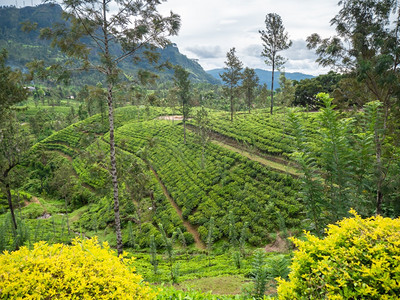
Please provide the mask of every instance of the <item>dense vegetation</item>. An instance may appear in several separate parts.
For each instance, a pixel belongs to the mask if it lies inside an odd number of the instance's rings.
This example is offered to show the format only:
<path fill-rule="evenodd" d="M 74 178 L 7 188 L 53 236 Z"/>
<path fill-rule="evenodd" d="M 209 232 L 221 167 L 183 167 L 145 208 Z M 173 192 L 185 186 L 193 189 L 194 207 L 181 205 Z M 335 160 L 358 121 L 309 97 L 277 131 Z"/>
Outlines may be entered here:
<path fill-rule="evenodd" d="M 294 240 L 298 249 L 295 253 L 289 276 L 289 281 L 280 280 L 279 293 L 279 299 L 319 298 L 338 299 L 397 299 L 399 294 L 399 263 L 396 258 L 399 254 L 399 219 L 384 218 L 380 216 L 363 219 L 353 211 L 354 217 L 345 219 L 328 227 L 325 238 L 320 239 L 310 234 L 306 235 L 306 241 Z"/>
<path fill-rule="evenodd" d="M 100 246 L 95 239 L 85 241 L 74 239 L 71 246 L 60 244 L 49 245 L 44 242 L 36 243 L 31 251 L 25 247 L 11 253 L 5 252 L 0 258 L 2 280 L 0 282 L 1 298 L 40 298 L 44 297 L 62 299 L 78 298 L 93 299 L 120 299 L 124 298 L 145 299 L 153 299 L 155 293 L 141 281 L 141 276 L 133 273 L 134 269 L 129 267 L 133 262 L 126 258 L 122 261 L 113 254 L 109 246 L 105 242 Z M 21 260 L 25 261 L 21 265 Z"/>
<path fill-rule="evenodd" d="M 51 27 L 54 23 L 65 23 L 62 17 L 62 8 L 58 5 L 48 3 L 32 7 L 25 7 L 20 9 L 13 7 L 0 7 L 0 49 L 6 48 L 10 54 L 9 62 L 13 67 L 26 68 L 25 65 L 33 60 L 45 60 L 49 62 L 60 60 L 65 60 L 66 56 L 61 53 L 58 48 L 50 48 L 50 41 L 39 39 L 39 30 L 47 27 Z M 183 67 L 190 70 L 192 80 L 196 82 L 205 82 L 215 84 L 219 82 L 204 71 L 198 62 L 188 58 L 179 52 L 178 48 L 174 45 L 171 45 L 164 49 L 158 49 L 160 57 L 159 63 L 164 65 L 168 60 L 171 64 L 184 66 Z M 159 72 L 147 62 L 136 64 L 127 61 L 123 66 L 125 73 L 136 73 L 143 68 L 148 68 L 158 72 L 160 77 L 165 81 L 172 78 L 173 71 L 169 70 L 164 70 L 164 72 Z M 95 85 L 102 78 L 93 72 L 87 72 L 73 78 L 74 85 L 80 85 L 83 83 Z M 120 51 L 119 46 L 114 44 L 112 50 L 116 52 Z M 32 27 L 33 24 L 37 25 Z"/>
<path fill-rule="evenodd" d="M 334 20 L 338 36 L 324 40 L 316 33 L 308 38 L 308 47 L 316 49 L 319 64 L 343 68 L 344 75 L 333 72 L 300 82 L 292 81 L 281 74 L 279 90 L 271 91 L 260 85 L 254 69 L 246 68 L 242 73 L 242 63 L 233 48 L 228 52 L 225 73 L 221 74 L 224 86 L 206 84 L 198 64 L 179 55 L 176 47 L 169 44 L 168 36 L 177 34 L 181 18 L 173 13 L 164 19 L 156 10 L 159 1 L 146 1 L 150 6 L 121 5 L 114 23 L 107 24 L 109 10 L 103 5 L 103 14 L 92 9 L 93 1 L 64 2 L 69 18 L 65 21 L 60 20 L 61 7 L 47 4 L 28 9 L 0 8 L 0 49 L 4 46 L 0 58 L 0 298 L 34 295 L 92 297 L 104 292 L 108 295 L 137 292 L 145 298 L 172 299 L 180 298 L 213 299 L 270 298 L 278 292 L 280 298 L 365 298 L 372 299 L 396 297 L 399 273 L 396 257 L 399 244 L 398 219 L 400 215 L 399 72 L 398 21 L 388 26 L 400 12 L 395 1 L 340 1 L 343 6 Z M 45 60 L 28 62 L 29 74 L 19 69 L 29 53 Z M 156 61 L 158 52 L 168 75 L 141 60 Z M 273 28 L 272 19 L 280 20 L 279 15 L 269 14 L 266 20 L 267 31 L 285 27 Z M 138 17 L 135 28 L 125 27 L 130 12 Z M 268 58 L 269 34 L 263 31 L 264 56 Z M 43 17 L 49 13 L 62 24 L 54 25 Z M 41 35 L 51 41 L 37 40 L 36 27 L 42 28 Z M 152 290 L 141 282 L 142 275 L 145 281 L 159 285 Z M 127 267 L 132 257 L 139 276 Z M 282 65 L 286 60 L 271 53 L 278 60 L 270 63 Z M 192 288 L 218 293 L 225 296 L 205 294 Z M 77 69 L 85 72 L 70 77 Z M 125 258 L 120 261 L 112 249 Z M 167 56 L 175 66 L 165 63 Z M 78 280 L 70 280 L 72 271 Z M 283 49 L 292 44 L 285 40 Z M 343 45 L 349 41 L 350 52 Z M 24 26 L 24 34 L 16 28 Z M 127 63 L 130 56 L 135 63 Z"/>

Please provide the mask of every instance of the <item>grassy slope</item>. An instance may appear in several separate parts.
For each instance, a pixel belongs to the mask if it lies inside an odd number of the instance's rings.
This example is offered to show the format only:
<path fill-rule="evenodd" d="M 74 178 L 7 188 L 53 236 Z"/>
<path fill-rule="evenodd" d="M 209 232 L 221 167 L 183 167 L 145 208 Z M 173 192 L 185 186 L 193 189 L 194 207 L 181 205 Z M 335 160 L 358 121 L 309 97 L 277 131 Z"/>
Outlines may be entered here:
<path fill-rule="evenodd" d="M 251 227 L 253 235 L 259 236 L 280 229 L 276 213 L 282 214 L 288 222 L 288 226 L 298 226 L 298 215 L 299 207 L 295 200 L 292 179 L 271 171 L 257 163 L 253 163 L 246 153 L 242 156 L 234 149 L 210 144 L 207 154 L 206 173 L 201 167 L 199 147 L 194 141 L 195 137 L 189 133 L 189 145 L 181 145 L 181 126 L 178 122 L 173 123 L 162 121 L 144 121 L 170 112 L 162 109 L 138 110 L 126 107 L 116 111 L 118 148 L 126 150 L 136 159 L 135 152 L 151 138 L 157 140 L 156 149 L 151 149 L 151 161 L 159 172 L 170 193 L 185 211 L 185 217 L 197 227 L 204 226 L 201 232 L 203 238 L 210 213 L 221 220 L 217 225 L 216 239 L 226 236 L 226 216 L 229 209 L 235 210 L 239 216 L 242 212 L 254 223 Z M 80 182 L 92 188 L 98 188 L 86 171 L 91 168 L 80 155 L 82 149 L 93 150 L 95 142 L 107 137 L 107 126 L 99 126 L 99 116 L 95 116 L 84 121 L 72 125 L 42 141 L 36 148 L 41 147 L 73 161 Z M 50 241 L 62 241 L 66 236 L 66 217 L 62 214 L 64 210 L 64 202 L 39 199 L 40 204 L 34 201 L 22 210 L 27 216 L 31 216 L 30 227 L 38 239 L 46 239 Z M 102 230 L 85 228 L 81 221 L 102 213 L 95 203 L 70 213 L 70 221 L 75 232 L 86 231 L 88 235 L 101 235 L 101 240 L 114 240 L 112 228 L 107 226 Z M 195 263 L 196 274 L 200 274 L 209 276 L 226 274 L 230 276 L 237 273 L 226 266 L 232 266 L 231 258 L 227 257 L 217 259 L 225 262 L 222 266 L 217 263 L 216 274 L 206 267 L 203 274 Z M 37 216 L 49 211 L 54 216 L 50 219 L 34 220 Z M 185 284 L 186 287 L 213 284 L 193 281 Z M 193 203 L 196 198 L 202 198 L 191 209 L 187 207 L 188 199 Z M 236 223 L 237 231 L 241 228 L 245 219 L 241 216 Z M 148 266 L 143 268 L 138 267 L 139 272 L 146 274 L 152 269 Z M 174 214 L 166 207 L 164 199 L 160 203 L 167 214 Z M 245 128 L 248 117 L 242 119 L 238 128 Z M 184 280 L 195 280 L 187 276 L 191 272 L 188 268 Z M 163 218 L 149 219 L 153 223 Z M 245 281 L 244 277 L 239 277 L 238 281 Z M 224 279 L 209 279 L 215 282 Z M 268 231 L 261 228 L 267 225 Z M 280 183 L 275 186 L 276 178 Z M 228 186 L 229 192 L 223 189 Z M 265 199 L 259 203 L 257 199 Z M 254 131 L 246 130 L 247 134 Z M 240 271 L 241 276 L 246 272 Z M 182 189 L 175 189 L 180 185 Z M 239 194 L 241 198 L 235 199 Z M 254 147 L 258 145 L 248 144 Z M 272 203 L 267 199 L 273 199 Z"/>
<path fill-rule="evenodd" d="M 189 144 L 183 145 L 181 139 L 181 124 L 161 120 L 143 121 L 170 112 L 162 109 L 143 109 L 137 110 L 134 106 L 117 109 L 116 116 L 118 146 L 133 155 L 152 138 L 156 140 L 156 147 L 150 150 L 150 160 L 169 193 L 180 209 L 184 219 L 195 226 L 204 240 L 206 235 L 208 221 L 211 215 L 217 219 L 217 239 L 227 235 L 226 217 L 230 209 L 234 212 L 238 232 L 246 221 L 250 223 L 251 234 L 257 237 L 252 239 L 253 244 L 266 243 L 268 234 L 282 229 L 279 219 L 283 217 L 287 227 L 291 228 L 299 226 L 299 206 L 295 198 L 296 184 L 294 180 L 274 172 L 268 168 L 283 168 L 278 164 L 273 164 L 262 158 L 245 151 L 236 149 L 228 145 L 219 143 L 208 145 L 205 168 L 201 166 L 199 146 L 195 143 L 195 136 L 189 132 Z M 93 192 L 104 184 L 106 175 L 93 172 L 94 166 L 81 157 L 82 148 L 91 153 L 96 151 L 92 146 L 106 138 L 107 126 L 100 125 L 100 116 L 96 115 L 66 128 L 49 137 L 34 147 L 52 151 L 72 161 L 77 177 L 83 186 Z M 221 124 L 217 127 L 228 131 L 234 128 L 248 128 L 244 133 L 250 136 L 262 125 L 255 125 L 257 120 L 264 126 L 267 122 L 279 120 L 263 114 L 238 115 L 234 126 L 230 123 L 222 122 L 221 113 L 214 112 L 213 122 Z M 294 169 L 283 167 L 289 173 L 295 173 Z M 99 210 L 93 209 L 95 214 L 100 214 Z M 264 217 L 268 215 L 268 223 Z"/>

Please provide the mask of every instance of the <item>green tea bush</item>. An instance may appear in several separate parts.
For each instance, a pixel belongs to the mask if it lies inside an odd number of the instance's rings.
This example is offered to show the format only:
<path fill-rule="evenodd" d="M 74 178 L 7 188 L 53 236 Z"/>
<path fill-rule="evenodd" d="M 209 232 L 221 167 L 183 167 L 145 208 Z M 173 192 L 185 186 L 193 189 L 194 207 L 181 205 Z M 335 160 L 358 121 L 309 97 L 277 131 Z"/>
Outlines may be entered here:
<path fill-rule="evenodd" d="M 321 239 L 306 232 L 306 240 L 292 239 L 298 248 L 295 253 L 288 282 L 280 278 L 278 290 L 279 299 L 398 299 L 400 292 L 400 219 L 392 219 L 379 216 L 363 219 L 352 210 L 353 218 L 346 218 L 334 225 L 329 225 L 326 231 L 326 237 Z"/>

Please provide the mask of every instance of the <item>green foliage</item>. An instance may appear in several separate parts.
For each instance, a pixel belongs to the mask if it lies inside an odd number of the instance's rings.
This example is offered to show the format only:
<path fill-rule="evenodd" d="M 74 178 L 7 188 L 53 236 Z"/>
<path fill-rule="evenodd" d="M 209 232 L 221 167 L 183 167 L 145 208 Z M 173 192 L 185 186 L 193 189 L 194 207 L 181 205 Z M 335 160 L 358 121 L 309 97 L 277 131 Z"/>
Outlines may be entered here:
<path fill-rule="evenodd" d="M 276 68 L 279 69 L 283 66 L 286 61 L 278 52 L 288 49 L 292 45 L 292 41 L 288 39 L 288 34 L 285 30 L 281 17 L 275 13 L 268 13 L 265 18 L 265 30 L 259 30 L 263 44 L 263 50 L 261 56 L 265 57 L 265 64 L 272 66 L 271 94 L 271 105 L 270 110 L 271 116 L 273 113 L 273 108 L 274 104 L 273 100 L 274 92 L 274 73 Z"/>
<path fill-rule="evenodd" d="M 262 250 L 257 250 L 254 255 L 252 263 L 252 266 L 251 277 L 253 281 L 253 288 L 251 292 L 251 294 L 254 298 L 258 299 L 262 299 L 266 290 L 266 286 L 268 278 L 267 269 L 266 270 L 265 252 Z"/>
<path fill-rule="evenodd" d="M 195 116 L 194 115 L 195 127 L 195 131 L 198 143 L 201 145 L 202 154 L 201 159 L 201 167 L 204 168 L 205 166 L 205 159 L 206 149 L 211 137 L 211 129 L 212 131 L 211 124 L 210 115 L 208 111 L 202 105 L 201 109 L 197 110 Z"/>
<path fill-rule="evenodd" d="M 235 99 L 240 91 L 239 86 L 239 82 L 242 78 L 242 73 L 243 64 L 236 55 L 235 52 L 236 52 L 235 48 L 231 48 L 227 55 L 227 60 L 225 63 L 226 67 L 224 68 L 225 72 L 220 75 L 221 78 L 224 83 L 224 93 L 229 97 L 230 103 L 230 108 L 231 116 L 230 120 L 233 121 L 233 117 L 235 109 Z"/>
<path fill-rule="evenodd" d="M 17 103 L 27 99 L 28 95 L 28 91 L 24 86 L 21 73 L 17 71 L 12 71 L 11 67 L 6 66 L 7 55 L 7 51 L 5 49 L 1 49 L 0 54 L 0 123 L 4 117 L 4 113 L 8 108 Z"/>
<path fill-rule="evenodd" d="M 6 195 L 8 204 L 15 232 L 17 229 L 17 224 L 14 212 L 12 195 L 11 192 L 11 188 L 14 180 L 12 178 L 12 173 L 14 173 L 18 166 L 27 160 L 29 150 L 31 143 L 30 137 L 21 125 L 16 118 L 15 113 L 3 110 L 1 111 L 0 124 L 0 188 Z"/>
<path fill-rule="evenodd" d="M 274 281 L 274 283 L 277 278 L 286 279 L 287 279 L 290 271 L 289 266 L 291 261 L 287 256 L 282 254 L 278 254 L 278 255 L 268 257 L 266 260 L 266 271 L 268 279 Z"/>
<path fill-rule="evenodd" d="M 383 119 L 380 102 L 373 102 L 366 105 L 363 113 L 359 114 L 352 118 L 346 118 L 336 110 L 329 95 L 321 93 L 319 97 L 324 105 L 317 118 L 321 127 L 312 135 L 307 135 L 298 117 L 292 113 L 290 117 L 292 129 L 295 137 L 294 144 L 298 151 L 293 154 L 302 169 L 303 190 L 301 195 L 307 207 L 307 214 L 310 221 L 310 228 L 317 234 L 322 234 L 322 228 L 326 225 L 348 215 L 348 210 L 353 207 L 365 216 L 371 215 L 375 212 L 382 213 L 382 202 L 389 207 L 394 203 L 390 201 L 392 193 L 397 194 L 394 190 L 382 190 L 382 185 L 386 183 L 382 172 L 384 167 L 388 171 L 387 163 L 399 155 L 390 145 L 383 143 L 384 135 Z M 377 199 L 377 195 L 381 196 L 381 204 Z M 393 212 L 395 208 L 393 206 L 389 209 Z"/>
<path fill-rule="evenodd" d="M 230 244 L 230 246 L 234 248 L 236 246 L 237 242 L 237 232 L 235 226 L 236 222 L 235 221 L 235 216 L 234 216 L 232 211 L 229 211 L 228 218 L 228 225 L 229 223 L 228 232 L 228 236 Z"/>
<path fill-rule="evenodd" d="M 241 253 L 238 251 L 234 251 L 232 254 L 232 259 L 234 263 L 234 264 L 239 270 L 242 266 L 242 264 Z"/>
<path fill-rule="evenodd" d="M 295 106 L 306 106 L 313 109 L 320 107 L 322 103 L 317 100 L 317 94 L 322 92 L 332 94 L 337 87 L 339 83 L 343 76 L 337 73 L 331 71 L 326 74 L 320 75 L 314 78 L 301 80 L 295 84 L 295 89 L 294 100 L 292 104 Z M 345 102 L 345 99 L 341 100 Z"/>
<path fill-rule="evenodd" d="M 215 218 L 211 217 L 209 222 L 208 229 L 207 237 L 206 242 L 207 245 L 208 255 L 210 255 L 212 248 L 212 247 L 214 240 L 214 236 L 213 238 L 214 232 L 214 219 Z"/>
<path fill-rule="evenodd" d="M 326 237 L 320 239 L 306 232 L 305 240 L 294 239 L 294 243 L 298 248 L 294 255 L 288 282 L 280 278 L 278 290 L 279 299 L 386 299 L 397 299 L 400 291 L 397 283 L 400 277 L 400 267 L 398 258 L 400 241 L 399 237 L 400 223 L 399 219 L 384 218 L 380 216 L 363 219 L 352 210 L 353 218 L 346 218 L 334 225 L 329 225 L 326 231 Z"/>
<path fill-rule="evenodd" d="M 184 123 L 187 119 L 190 113 L 190 94 L 191 84 L 190 86 L 191 81 L 189 79 L 189 72 L 180 66 L 175 66 L 174 69 L 174 83 L 176 87 L 178 90 L 179 99 L 180 101 L 181 111 L 183 118 Z"/>
<path fill-rule="evenodd" d="M 318 57 L 317 61 L 320 65 L 336 67 L 348 74 L 355 81 L 362 84 L 360 88 L 362 94 L 367 90 L 372 96 L 372 100 L 379 99 L 387 111 L 396 103 L 398 106 L 399 80 L 399 62 L 396 58 L 398 54 L 399 44 L 398 34 L 400 26 L 398 5 L 396 1 L 388 0 L 384 1 L 378 0 L 365 1 L 361 0 L 345 0 L 339 2 L 340 9 L 336 15 L 331 21 L 331 25 L 335 27 L 337 35 L 329 38 L 322 38 L 316 33 L 307 38 L 309 48 L 314 48 Z"/>
<path fill-rule="evenodd" d="M 279 78 L 279 86 L 280 84 L 279 92 L 277 95 L 276 99 L 278 104 L 282 105 L 287 107 L 293 104 L 293 102 L 295 99 L 295 89 L 296 91 L 295 83 L 294 81 L 289 79 L 285 77 L 285 72 L 281 72 Z M 301 82 L 304 80 L 300 81 Z"/>
<path fill-rule="evenodd" d="M 134 234 L 133 229 L 132 222 L 128 222 L 128 228 L 127 226 L 128 236 L 127 245 L 132 248 L 134 248 L 136 247 L 136 243 L 135 232 Z M 154 235 L 153 238 L 154 240 Z"/>
<path fill-rule="evenodd" d="M 168 287 L 163 287 L 159 292 L 156 299 L 159 300 L 183 299 L 200 300 L 225 300 L 244 299 L 240 296 L 216 295 L 211 294 L 211 292 L 205 293 L 198 291 L 194 290 L 190 290 L 186 291 L 178 290 L 172 287 L 166 288 Z"/>
<path fill-rule="evenodd" d="M 254 109 L 253 114 L 237 114 L 234 122 L 230 122 L 224 114 L 220 113 L 212 113 L 210 120 L 210 126 L 212 130 L 230 138 L 244 146 L 252 147 L 253 150 L 263 154 L 274 155 L 279 161 L 279 156 L 288 157 L 293 150 L 290 140 L 291 133 L 289 128 L 284 126 L 285 118 L 280 114 L 274 115 L 272 116 L 265 113 L 265 111 L 255 110 Z"/>
<path fill-rule="evenodd" d="M 156 275 L 158 272 L 158 264 L 159 262 L 157 258 L 157 250 L 154 235 L 151 235 L 150 238 L 149 245 L 151 258 L 150 261 L 151 265 L 152 263 L 154 275 Z"/>
<path fill-rule="evenodd" d="M 178 124 L 159 120 L 153 122 L 134 123 L 118 128 L 116 137 L 118 145 L 124 140 L 123 148 L 128 151 L 134 153 L 140 150 L 147 143 L 149 136 L 156 141 L 156 146 L 148 150 L 147 157 L 153 167 L 176 203 L 182 210 L 183 218 L 187 218 L 190 223 L 197 225 L 201 238 L 206 242 L 208 233 L 207 229 L 209 218 L 214 217 L 216 227 L 213 234 L 213 239 L 218 240 L 223 236 L 229 237 L 229 223 L 224 221 L 230 210 L 235 214 L 235 229 L 241 228 L 244 222 L 248 222 L 251 235 L 256 237 L 255 242 L 261 244 L 269 232 L 274 230 L 279 226 L 274 212 L 278 207 L 286 219 L 287 228 L 291 228 L 300 224 L 298 217 L 300 206 L 294 195 L 297 188 L 297 181 L 291 177 L 271 171 L 257 163 L 244 158 L 238 154 L 226 150 L 211 143 L 207 146 L 207 163 L 201 168 L 202 151 L 198 146 L 193 135 L 189 132 L 186 146 L 182 148 L 181 130 Z M 273 216 L 268 221 L 262 216 L 266 215 Z"/>
<path fill-rule="evenodd" d="M 259 78 L 255 72 L 255 70 L 250 68 L 246 67 L 243 72 L 242 76 L 243 76 L 242 84 L 241 88 L 243 89 L 245 96 L 246 100 L 246 104 L 249 112 L 250 113 L 255 97 L 255 90 L 258 85 L 259 81 Z"/>
<path fill-rule="evenodd" d="M 239 240 L 239 247 L 240 251 L 243 256 L 245 255 L 245 247 L 248 237 L 248 222 L 245 222 L 242 228 Z"/>
<path fill-rule="evenodd" d="M 16 230 L 14 226 L 13 220 L 10 213 L 6 213 L 0 221 L 0 228 L 1 232 L 0 243 L 0 254 L 4 251 L 13 251 L 18 249 L 31 241 L 31 231 L 28 225 L 23 218 L 16 217 L 15 221 L 17 225 Z"/>

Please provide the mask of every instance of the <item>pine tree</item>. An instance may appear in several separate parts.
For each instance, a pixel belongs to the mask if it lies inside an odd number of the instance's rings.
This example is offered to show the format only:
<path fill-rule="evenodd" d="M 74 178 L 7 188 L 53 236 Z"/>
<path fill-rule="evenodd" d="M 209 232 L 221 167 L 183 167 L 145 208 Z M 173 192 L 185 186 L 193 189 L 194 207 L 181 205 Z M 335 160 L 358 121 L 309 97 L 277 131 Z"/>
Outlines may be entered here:
<path fill-rule="evenodd" d="M 224 83 L 224 93 L 229 97 L 230 103 L 231 121 L 233 121 L 233 117 L 235 109 L 234 105 L 235 99 L 239 93 L 239 82 L 242 78 L 242 73 L 243 64 L 236 55 L 236 51 L 235 48 L 231 48 L 227 55 L 227 61 L 225 61 L 225 72 L 219 75 Z"/>
<path fill-rule="evenodd" d="M 271 98 L 271 102 L 270 113 L 273 114 L 273 109 L 274 103 L 273 99 L 274 93 L 274 75 L 275 69 L 278 69 L 283 66 L 286 61 L 286 59 L 277 53 L 281 51 L 288 49 L 292 44 L 288 37 L 288 33 L 286 32 L 281 18 L 278 14 L 274 13 L 270 13 L 266 15 L 265 22 L 266 30 L 260 30 L 261 37 L 263 44 L 263 50 L 261 54 L 265 59 L 265 64 L 272 66 Z"/>
<path fill-rule="evenodd" d="M 154 63 L 158 57 L 154 52 L 157 46 L 163 47 L 169 44 L 168 36 L 177 34 L 180 27 L 180 17 L 172 13 L 166 17 L 161 16 L 157 11 L 157 7 L 162 1 L 156 0 L 62 0 L 61 4 L 65 11 L 65 17 L 68 22 L 61 24 L 56 24 L 51 28 L 41 30 L 41 36 L 52 40 L 52 45 L 57 47 L 71 59 L 67 62 L 67 66 L 72 64 L 75 70 L 95 70 L 103 75 L 107 94 L 106 100 L 108 107 L 110 157 L 111 167 L 111 175 L 113 190 L 114 214 L 118 254 L 122 255 L 122 242 L 116 155 L 114 133 L 114 108 L 115 102 L 113 93 L 116 86 L 121 79 L 119 65 L 130 57 L 135 63 L 144 57 Z M 60 81 L 68 81 L 71 70 L 59 64 L 55 65 L 51 68 L 46 68 L 39 62 L 31 63 L 31 68 L 43 73 L 47 70 L 54 71 L 54 76 Z M 89 43 L 82 43 L 85 38 Z"/>

